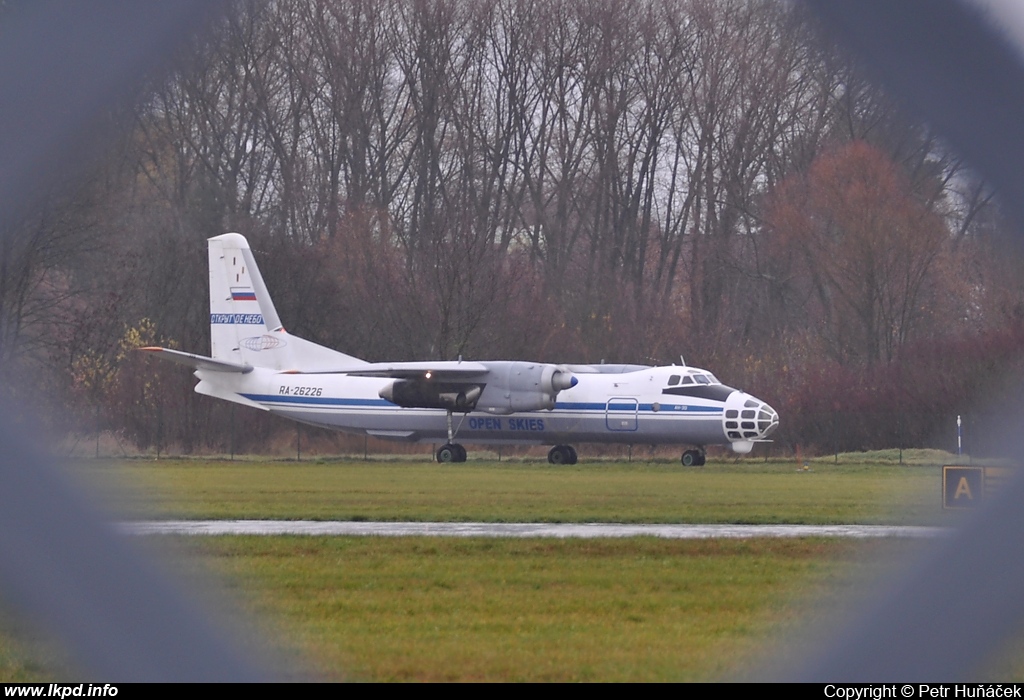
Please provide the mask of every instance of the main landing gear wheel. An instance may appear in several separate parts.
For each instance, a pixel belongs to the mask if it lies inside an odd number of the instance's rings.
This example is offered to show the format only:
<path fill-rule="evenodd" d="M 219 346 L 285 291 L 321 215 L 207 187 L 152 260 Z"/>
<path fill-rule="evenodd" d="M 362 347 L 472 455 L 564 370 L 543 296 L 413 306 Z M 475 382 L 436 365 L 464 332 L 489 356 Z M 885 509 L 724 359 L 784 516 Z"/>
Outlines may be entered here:
<path fill-rule="evenodd" d="M 452 422 L 452 410 L 447 410 L 446 415 L 447 441 L 436 453 L 437 462 L 442 463 L 461 463 L 466 461 L 467 457 L 467 453 L 465 449 L 462 445 L 453 442 L 455 435 Z"/>
<path fill-rule="evenodd" d="M 461 445 L 457 443 L 448 443 L 439 448 L 436 454 L 437 461 L 440 463 L 461 463 L 466 461 L 467 455 L 465 448 Z"/>
<path fill-rule="evenodd" d="M 687 450 L 682 453 L 681 461 L 682 465 L 687 467 L 694 466 L 704 466 L 706 460 L 705 455 L 701 450 Z"/>
<path fill-rule="evenodd" d="M 559 465 L 575 465 L 578 461 L 578 457 L 574 447 L 567 445 L 558 445 L 550 449 L 548 456 L 548 460 L 550 464 Z"/>

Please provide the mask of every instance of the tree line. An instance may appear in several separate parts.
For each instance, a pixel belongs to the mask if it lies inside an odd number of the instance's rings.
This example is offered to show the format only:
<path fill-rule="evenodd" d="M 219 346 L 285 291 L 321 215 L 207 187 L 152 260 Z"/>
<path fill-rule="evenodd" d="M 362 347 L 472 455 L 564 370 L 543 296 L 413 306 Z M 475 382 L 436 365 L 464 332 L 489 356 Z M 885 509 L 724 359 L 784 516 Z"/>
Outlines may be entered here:
<path fill-rule="evenodd" d="M 191 40 L 170 72 L 108 118 L 121 135 L 87 179 L 56 188 L 46 208 L 9 225 L 0 250 L 0 354 L 8 392 L 37 395 L 56 430 L 119 430 L 141 445 L 172 444 L 184 449 L 223 449 L 231 408 L 193 394 L 189 373 L 148 363 L 130 348 L 158 341 L 201 353 L 209 350 L 205 238 L 233 229 L 247 235 L 288 331 L 370 360 L 527 358 L 558 362 L 691 362 L 765 398 L 781 411 L 780 440 L 821 448 L 820 415 L 840 409 L 915 412 L 909 441 L 921 444 L 1016 365 L 1024 300 L 1015 254 L 996 244 L 1009 229 L 994 192 L 933 134 L 874 86 L 798 4 L 759 0 L 281 0 L 233 3 L 210 31 Z M 282 425 L 247 412 L 242 448 L 261 449 Z M 885 446 L 889 434 L 868 420 L 850 447 Z"/>

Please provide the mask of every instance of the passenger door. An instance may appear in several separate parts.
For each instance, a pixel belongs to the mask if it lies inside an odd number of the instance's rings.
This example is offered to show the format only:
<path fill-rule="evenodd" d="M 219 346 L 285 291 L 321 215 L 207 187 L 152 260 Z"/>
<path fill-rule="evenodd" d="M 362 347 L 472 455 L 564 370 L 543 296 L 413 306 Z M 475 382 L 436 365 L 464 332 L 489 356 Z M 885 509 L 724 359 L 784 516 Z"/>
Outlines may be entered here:
<path fill-rule="evenodd" d="M 615 397 L 608 401 L 606 407 L 606 428 L 611 431 L 637 431 L 638 402 L 636 398 Z"/>

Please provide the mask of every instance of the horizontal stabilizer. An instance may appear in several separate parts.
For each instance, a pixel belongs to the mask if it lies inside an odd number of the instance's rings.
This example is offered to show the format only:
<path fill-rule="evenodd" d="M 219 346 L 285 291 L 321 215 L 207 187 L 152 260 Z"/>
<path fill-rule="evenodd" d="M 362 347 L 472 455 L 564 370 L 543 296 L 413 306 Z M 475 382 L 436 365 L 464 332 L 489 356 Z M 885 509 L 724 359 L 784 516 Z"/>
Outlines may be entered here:
<path fill-rule="evenodd" d="M 191 367 L 198 370 L 204 370 L 217 372 L 248 373 L 254 369 L 250 364 L 239 364 L 225 361 L 185 352 L 159 347 L 143 347 L 138 350 L 155 353 L 156 357 Z"/>
<path fill-rule="evenodd" d="M 286 372 L 296 374 L 345 374 L 350 376 L 404 379 L 429 379 L 433 378 L 454 380 L 480 377 L 489 373 L 490 369 L 485 364 L 474 362 L 441 361 L 437 362 L 407 362 L 385 363 L 369 363 L 347 368 L 306 372 L 292 371 Z"/>

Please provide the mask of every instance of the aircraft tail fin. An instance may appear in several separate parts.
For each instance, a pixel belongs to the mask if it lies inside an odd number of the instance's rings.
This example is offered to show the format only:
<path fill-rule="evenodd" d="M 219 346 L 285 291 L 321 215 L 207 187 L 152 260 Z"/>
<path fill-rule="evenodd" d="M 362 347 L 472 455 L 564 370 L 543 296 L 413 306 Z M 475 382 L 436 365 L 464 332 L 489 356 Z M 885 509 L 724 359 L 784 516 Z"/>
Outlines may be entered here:
<path fill-rule="evenodd" d="M 284 371 L 300 369 L 304 371 L 360 365 L 365 361 L 297 337 L 291 336 L 284 329 L 245 237 L 237 233 L 227 233 L 209 239 L 211 351 L 212 359 L 232 365 L 269 368 Z"/>

